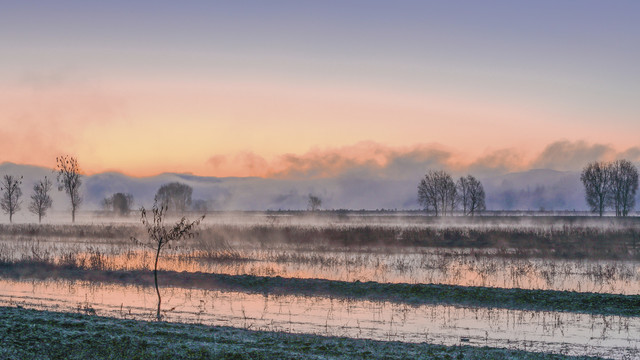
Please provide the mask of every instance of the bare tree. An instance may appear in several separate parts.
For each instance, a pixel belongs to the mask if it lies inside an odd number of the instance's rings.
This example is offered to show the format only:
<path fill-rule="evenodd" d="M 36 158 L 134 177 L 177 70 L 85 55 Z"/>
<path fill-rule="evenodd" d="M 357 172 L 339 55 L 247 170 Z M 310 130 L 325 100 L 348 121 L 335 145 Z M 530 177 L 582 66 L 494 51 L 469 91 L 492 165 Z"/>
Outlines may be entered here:
<path fill-rule="evenodd" d="M 103 198 L 103 200 L 101 202 L 101 206 L 103 210 L 108 212 L 113 210 L 113 200 L 112 196 L 110 196 Z"/>
<path fill-rule="evenodd" d="M 462 207 L 463 214 L 473 216 L 478 211 L 486 210 L 485 199 L 485 193 L 481 182 L 471 175 L 467 175 L 466 177 L 462 177 L 458 180 L 457 185 L 458 204 Z"/>
<path fill-rule="evenodd" d="M 635 197 L 638 186 L 638 170 L 629 160 L 618 160 L 608 164 L 607 168 L 609 173 L 610 189 L 609 193 L 610 203 L 615 210 L 617 216 L 627 216 L 630 210 L 632 210 L 635 205 Z"/>
<path fill-rule="evenodd" d="M 435 171 L 429 171 L 420 182 L 418 186 L 418 203 L 422 206 L 425 211 L 434 211 L 436 217 L 439 215 L 439 205 L 437 187 L 435 179 Z"/>
<path fill-rule="evenodd" d="M 427 211 L 434 211 L 436 216 L 445 216 L 453 213 L 457 202 L 457 192 L 456 185 L 449 174 L 441 170 L 437 171 L 431 170 L 426 173 L 424 178 L 420 182 L 418 186 L 418 203 Z"/>
<path fill-rule="evenodd" d="M 2 180 L 0 190 L 3 191 L 2 196 L 0 200 L 0 205 L 3 210 L 5 214 L 9 214 L 10 224 L 12 221 L 12 217 L 16 212 L 20 210 L 21 201 L 20 200 L 22 193 L 20 186 L 22 183 L 22 175 L 19 179 L 11 175 L 5 175 Z"/>
<path fill-rule="evenodd" d="M 470 199 L 469 186 L 470 186 L 468 177 L 460 177 L 456 183 L 457 189 L 458 202 L 462 207 L 463 216 L 468 214 L 468 210 Z"/>
<path fill-rule="evenodd" d="M 80 187 L 82 182 L 79 165 L 77 159 L 73 157 L 65 155 L 66 156 L 56 157 L 56 168 L 58 184 L 58 190 L 60 191 L 64 190 L 69 195 L 72 213 L 72 222 L 75 222 L 75 215 L 77 207 L 81 204 L 82 200 L 80 193 Z"/>
<path fill-rule="evenodd" d="M 192 202 L 192 210 L 196 212 L 201 212 L 206 214 L 209 210 L 209 202 L 203 199 L 197 199 Z"/>
<path fill-rule="evenodd" d="M 165 184 L 158 189 L 155 197 L 161 206 L 166 206 L 169 210 L 184 213 L 191 204 L 193 189 L 188 185 L 177 182 Z"/>
<path fill-rule="evenodd" d="M 52 205 L 52 200 L 49 194 L 51 190 L 52 184 L 50 180 L 45 176 L 44 180 L 37 182 L 33 187 L 33 193 L 31 196 L 31 201 L 29 205 L 29 211 L 34 214 L 38 215 L 39 223 L 41 223 L 42 217 L 46 216 L 46 212 Z"/>
<path fill-rule="evenodd" d="M 167 227 L 164 223 L 164 218 L 168 209 L 167 205 L 158 204 L 157 198 L 152 209 L 153 219 L 149 221 L 145 208 L 141 207 L 141 221 L 147 231 L 149 238 L 145 241 L 141 241 L 132 236 L 132 240 L 139 244 L 149 247 L 155 251 L 155 261 L 153 270 L 155 287 L 158 298 L 157 317 L 157 321 L 161 320 L 161 295 L 158 286 L 157 268 L 161 250 L 170 243 L 177 242 L 185 238 L 190 238 L 196 235 L 195 230 L 196 226 L 204 219 L 204 215 L 191 223 L 184 217 L 171 227 Z"/>
<path fill-rule="evenodd" d="M 119 192 L 112 195 L 103 199 L 102 204 L 103 208 L 108 211 L 111 211 L 117 215 L 124 216 L 128 215 L 130 211 L 133 204 L 134 199 L 132 194 Z"/>
<path fill-rule="evenodd" d="M 604 213 L 609 196 L 610 188 L 610 172 L 607 168 L 607 164 L 603 162 L 592 162 L 585 166 L 580 176 L 585 188 L 585 198 L 592 212 L 597 212 L 601 217 Z"/>
<path fill-rule="evenodd" d="M 310 194 L 308 196 L 308 209 L 311 211 L 317 211 L 322 205 L 322 201 L 320 197 Z"/>
<path fill-rule="evenodd" d="M 469 193 L 469 213 L 472 217 L 477 212 L 486 210 L 485 197 L 485 192 L 482 183 L 470 175 L 469 176 L 470 180 Z"/>
<path fill-rule="evenodd" d="M 441 195 L 443 203 L 443 216 L 446 216 L 447 214 L 452 215 L 457 205 L 457 189 L 452 177 L 446 173 L 447 177 L 442 179 L 441 188 Z"/>

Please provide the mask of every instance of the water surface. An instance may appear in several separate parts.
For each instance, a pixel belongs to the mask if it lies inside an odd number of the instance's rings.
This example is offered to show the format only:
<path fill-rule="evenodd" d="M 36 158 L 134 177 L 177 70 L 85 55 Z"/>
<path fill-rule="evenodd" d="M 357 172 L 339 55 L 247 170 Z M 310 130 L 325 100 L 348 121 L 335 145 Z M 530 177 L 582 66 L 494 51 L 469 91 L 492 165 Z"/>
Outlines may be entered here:
<path fill-rule="evenodd" d="M 632 358 L 639 352 L 640 317 L 607 316 L 545 311 L 530 311 L 433 305 L 416 306 L 383 302 L 340 300 L 322 297 L 278 296 L 179 288 L 162 288 L 164 320 L 171 321 L 231 326 L 259 330 L 279 331 L 409 342 L 425 342 L 448 345 L 465 344 L 519 349 L 533 351 L 549 351 L 571 355 L 597 355 L 621 359 L 625 357 Z M 0 305 L 19 305 L 31 308 L 61 311 L 77 311 L 113 317 L 150 320 L 154 318 L 156 305 L 155 290 L 151 287 L 58 280 L 38 281 L 0 279 Z"/>

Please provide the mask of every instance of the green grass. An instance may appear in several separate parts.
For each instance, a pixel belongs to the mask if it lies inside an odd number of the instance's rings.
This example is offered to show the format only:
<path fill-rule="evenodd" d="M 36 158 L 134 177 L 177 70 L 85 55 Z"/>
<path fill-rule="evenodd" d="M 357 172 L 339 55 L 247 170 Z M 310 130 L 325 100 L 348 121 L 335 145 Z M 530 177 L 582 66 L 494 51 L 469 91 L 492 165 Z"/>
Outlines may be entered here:
<path fill-rule="evenodd" d="M 227 327 L 215 327 L 200 325 L 125 320 L 70 313 L 61 313 L 0 306 L 0 359 L 7 359 L 563 359 L 576 358 L 559 355 L 491 348 L 476 348 L 468 346 L 445 346 L 425 344 L 413 344 L 344 338 L 245 330 Z"/>

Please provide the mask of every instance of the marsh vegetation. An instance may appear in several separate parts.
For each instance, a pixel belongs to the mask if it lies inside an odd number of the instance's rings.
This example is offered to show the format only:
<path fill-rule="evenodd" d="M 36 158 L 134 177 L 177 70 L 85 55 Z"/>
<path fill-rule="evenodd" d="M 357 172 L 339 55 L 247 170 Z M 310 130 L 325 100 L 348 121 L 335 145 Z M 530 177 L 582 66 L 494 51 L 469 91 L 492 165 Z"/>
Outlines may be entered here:
<path fill-rule="evenodd" d="M 569 218 L 475 218 L 440 220 L 420 217 L 368 216 L 307 216 L 256 214 L 244 217 L 222 217 L 202 222 L 197 235 L 166 247 L 156 266 L 160 274 L 164 320 L 241 327 L 250 329 L 409 342 L 427 342 L 450 346 L 464 342 L 472 345 L 546 351 L 575 355 L 597 354 L 625 358 L 638 343 L 640 304 L 640 224 L 632 218 L 616 220 Z M 153 285 L 154 251 L 130 240 L 144 236 L 146 230 L 134 222 L 63 225 L 0 225 L 0 274 L 3 292 L 0 297 L 2 306 L 22 306 L 44 310 L 71 311 L 140 320 L 158 317 Z M 564 336 L 561 343 L 548 336 L 549 332 Z"/>

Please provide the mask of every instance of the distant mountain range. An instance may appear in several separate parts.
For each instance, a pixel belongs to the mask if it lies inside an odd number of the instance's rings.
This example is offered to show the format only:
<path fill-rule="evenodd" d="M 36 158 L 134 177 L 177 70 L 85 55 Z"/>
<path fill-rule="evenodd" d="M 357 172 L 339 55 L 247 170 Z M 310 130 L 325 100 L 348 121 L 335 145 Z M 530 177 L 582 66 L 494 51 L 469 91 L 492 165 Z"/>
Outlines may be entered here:
<path fill-rule="evenodd" d="M 82 210 L 99 210 L 102 199 L 116 192 L 133 193 L 136 205 L 151 206 L 156 190 L 163 184 L 176 181 L 188 184 L 194 189 L 193 198 L 207 201 L 211 210 L 251 210 L 306 209 L 309 192 L 322 197 L 324 209 L 419 209 L 416 199 L 417 187 L 420 178 L 377 176 L 369 174 L 352 174 L 320 179 L 285 179 L 248 177 L 244 178 L 232 177 L 221 178 L 213 177 L 203 177 L 185 174 L 164 173 L 156 176 L 137 178 L 114 172 L 108 172 L 84 177 L 82 189 L 84 199 Z M 494 210 L 587 210 L 578 173 L 541 169 L 490 176 L 479 178 L 485 186 L 487 209 Z M 26 204 L 35 181 L 46 176 L 55 181 L 55 174 L 47 168 L 3 162 L 0 166 L 0 176 L 7 174 L 23 176 L 23 199 Z M 54 188 L 54 210 L 61 211 L 68 209 L 68 201 L 64 193 Z"/>

